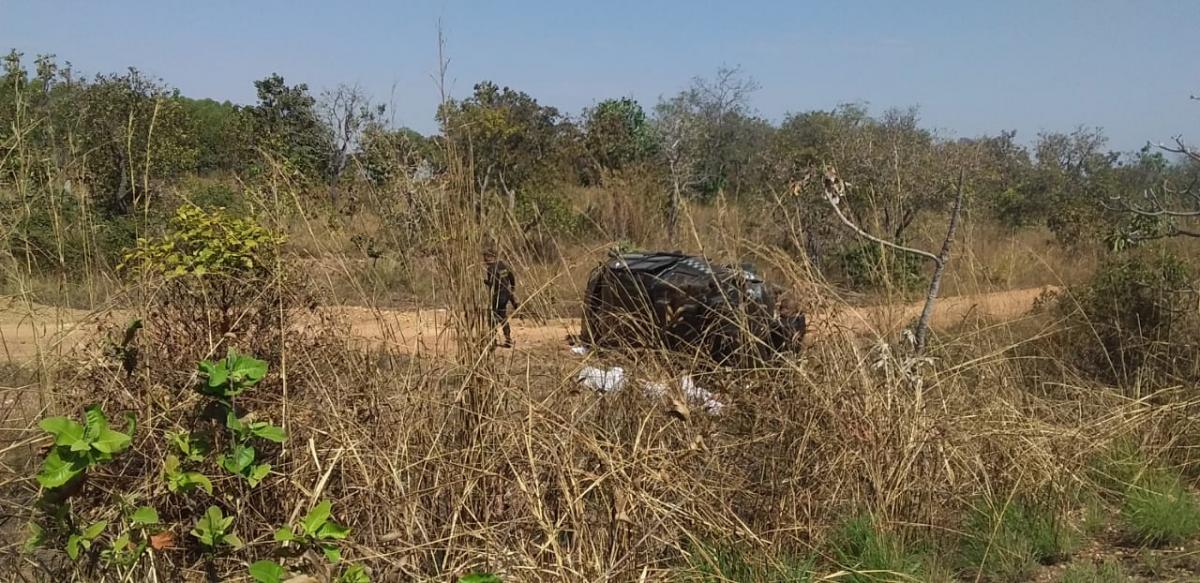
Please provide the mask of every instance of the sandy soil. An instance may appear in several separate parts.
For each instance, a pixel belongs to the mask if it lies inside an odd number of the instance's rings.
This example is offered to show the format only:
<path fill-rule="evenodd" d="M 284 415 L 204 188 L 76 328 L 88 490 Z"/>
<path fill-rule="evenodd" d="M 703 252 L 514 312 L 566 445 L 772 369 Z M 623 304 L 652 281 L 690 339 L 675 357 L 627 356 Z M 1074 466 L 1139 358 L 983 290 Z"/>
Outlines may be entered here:
<path fill-rule="evenodd" d="M 95 332 L 98 314 L 75 310 L 28 304 L 13 298 L 0 298 L 0 363 L 23 363 L 35 359 L 40 354 L 45 358 L 53 358 L 67 351 L 80 340 Z M 334 307 L 350 324 L 352 335 L 368 343 L 386 343 L 405 353 L 431 355 L 446 354 L 453 350 L 455 344 L 449 312 L 443 309 L 407 310 L 392 310 L 355 307 Z M 1039 287 L 984 294 L 942 298 L 937 305 L 933 324 L 935 328 L 947 328 L 970 318 L 998 321 L 1017 319 L 1028 313 L 1038 296 L 1054 288 Z M 858 308 L 847 307 L 825 314 L 812 314 L 809 318 L 813 338 L 840 331 L 858 334 L 884 333 L 898 329 L 915 319 L 921 311 L 922 302 Z M 513 335 L 519 349 L 528 349 L 559 346 L 565 349 L 567 336 L 578 331 L 577 318 L 544 320 L 519 319 L 513 320 Z"/>

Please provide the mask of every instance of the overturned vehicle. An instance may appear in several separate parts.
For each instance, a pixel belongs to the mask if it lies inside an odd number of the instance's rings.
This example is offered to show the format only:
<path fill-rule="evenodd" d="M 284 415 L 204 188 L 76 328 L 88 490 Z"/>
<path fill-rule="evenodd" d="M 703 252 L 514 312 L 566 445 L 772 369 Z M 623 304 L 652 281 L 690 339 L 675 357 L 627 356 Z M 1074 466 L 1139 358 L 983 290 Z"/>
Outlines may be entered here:
<path fill-rule="evenodd" d="M 614 254 L 590 273 L 585 293 L 581 335 L 583 342 L 589 346 L 661 348 L 706 355 L 719 363 L 745 358 L 764 359 L 799 348 L 806 330 L 805 316 L 799 313 L 780 314 L 777 287 L 767 284 L 749 267 L 740 268 L 716 264 L 703 257 L 669 252 Z"/>

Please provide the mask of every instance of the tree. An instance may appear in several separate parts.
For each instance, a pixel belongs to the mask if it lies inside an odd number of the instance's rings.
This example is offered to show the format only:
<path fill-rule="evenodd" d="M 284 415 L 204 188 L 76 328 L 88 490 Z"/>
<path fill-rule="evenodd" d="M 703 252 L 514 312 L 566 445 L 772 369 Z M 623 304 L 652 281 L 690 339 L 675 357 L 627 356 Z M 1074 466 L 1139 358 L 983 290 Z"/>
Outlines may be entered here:
<path fill-rule="evenodd" d="M 249 114 L 228 101 L 220 102 L 210 99 L 190 99 L 182 96 L 181 103 L 195 130 L 197 153 L 197 170 L 201 172 L 238 172 L 245 169 L 247 161 L 251 156 L 253 138 L 251 133 Z"/>
<path fill-rule="evenodd" d="M 254 83 L 257 91 L 258 103 L 249 110 L 255 139 L 255 146 L 275 156 L 291 170 L 309 179 L 322 176 L 327 170 L 331 148 L 328 129 L 322 124 L 317 112 L 315 99 L 310 95 L 306 83 L 288 86 L 282 76 L 274 74 Z"/>
<path fill-rule="evenodd" d="M 655 152 L 657 146 L 652 129 L 640 104 L 632 99 L 606 99 L 583 113 L 584 146 L 589 162 L 589 182 L 595 182 L 598 175 L 604 171 L 617 171 L 649 159 Z"/>
<path fill-rule="evenodd" d="M 475 85 L 473 95 L 461 101 L 449 100 L 440 107 L 438 117 L 444 136 L 455 143 L 455 151 L 460 152 L 470 163 L 478 192 L 485 193 L 492 187 L 498 185 L 507 198 L 510 207 L 515 206 L 517 190 L 538 180 L 551 177 L 560 170 L 564 161 L 560 154 L 569 144 L 570 122 L 564 119 L 556 108 L 542 105 L 529 95 L 506 87 L 502 89 L 489 80 Z"/>
<path fill-rule="evenodd" d="M 343 84 L 330 91 L 323 92 L 320 104 L 320 114 L 325 126 L 330 133 L 329 140 L 332 147 L 328 170 L 330 203 L 336 203 L 338 183 L 350 157 L 351 150 L 360 145 L 363 132 L 369 125 L 383 116 L 385 105 L 372 106 L 369 97 L 357 86 L 348 86 Z"/>
<path fill-rule="evenodd" d="M 146 77 L 133 67 L 124 74 L 100 75 L 82 91 L 74 105 L 78 108 L 79 122 L 77 132 L 84 153 L 84 163 L 95 191 L 105 197 L 110 211 L 127 212 L 141 205 L 148 205 L 153 181 L 196 169 L 196 148 L 193 129 L 177 89 L 168 88 L 162 81 Z"/>
<path fill-rule="evenodd" d="M 1186 144 L 1180 137 L 1176 137 L 1173 145 L 1159 144 L 1158 149 L 1183 157 L 1180 165 L 1171 167 L 1160 153 L 1144 149 L 1135 167 L 1143 176 L 1139 183 L 1144 186 L 1139 196 L 1128 194 L 1133 189 L 1124 189 L 1105 202 L 1106 208 L 1128 216 L 1134 220 L 1118 235 L 1120 242 L 1128 244 L 1171 237 L 1200 238 L 1200 198 L 1200 152 Z"/>
<path fill-rule="evenodd" d="M 676 137 L 683 135 L 677 129 L 687 127 L 688 142 L 677 144 L 680 151 L 687 151 L 693 160 L 696 193 L 707 197 L 723 190 L 731 190 L 736 194 L 745 186 L 754 157 L 763 150 L 770 127 L 765 121 L 753 117 L 749 102 L 750 95 L 760 87 L 754 80 L 744 76 L 740 68 L 723 68 L 718 69 L 714 79 L 694 78 L 690 86 L 672 98 L 658 102 L 655 111 L 655 124 L 661 137 L 664 150 L 674 142 L 667 134 L 673 132 Z"/>
<path fill-rule="evenodd" d="M 841 222 L 851 229 L 857 236 L 893 250 L 918 256 L 931 261 L 934 265 L 922 311 L 913 329 L 913 339 L 914 351 L 917 355 L 923 353 L 927 345 L 930 325 L 935 303 L 940 292 L 941 281 L 948 263 L 961 215 L 964 198 L 964 171 L 960 168 L 946 234 L 939 252 L 935 254 L 931 252 L 898 244 L 870 234 L 852 220 L 843 212 L 842 205 L 846 198 L 846 184 L 832 167 L 826 167 L 823 178 L 823 185 L 825 197 Z"/>

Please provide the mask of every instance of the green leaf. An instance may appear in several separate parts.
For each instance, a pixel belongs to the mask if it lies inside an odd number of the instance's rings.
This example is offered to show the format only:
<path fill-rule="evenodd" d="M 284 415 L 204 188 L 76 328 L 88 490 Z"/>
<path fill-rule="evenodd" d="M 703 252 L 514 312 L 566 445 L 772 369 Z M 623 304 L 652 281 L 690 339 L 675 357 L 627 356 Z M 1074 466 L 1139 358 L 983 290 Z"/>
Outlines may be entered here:
<path fill-rule="evenodd" d="M 231 473 L 239 475 L 243 475 L 246 469 L 252 465 L 255 459 L 256 453 L 255 449 L 251 446 L 235 445 L 229 454 L 224 454 L 218 458 L 218 463 L 225 469 Z"/>
<path fill-rule="evenodd" d="M 223 540 L 224 543 L 232 547 L 236 550 L 241 548 L 245 545 L 238 536 L 234 534 L 230 533 L 224 535 Z"/>
<path fill-rule="evenodd" d="M 126 425 L 126 429 L 125 433 L 131 436 L 135 434 L 137 428 L 137 424 L 136 417 L 132 412 L 125 412 Z"/>
<path fill-rule="evenodd" d="M 261 560 L 252 564 L 249 568 L 249 574 L 256 583 L 281 583 L 287 575 L 286 570 L 276 562 L 268 560 Z"/>
<path fill-rule="evenodd" d="M 331 502 L 327 499 L 322 501 L 315 507 L 302 519 L 301 525 L 305 533 L 314 534 L 324 525 L 331 515 Z"/>
<path fill-rule="evenodd" d="M 46 538 L 44 529 L 38 524 L 34 522 L 28 524 L 30 535 L 24 543 L 23 548 L 25 552 L 29 552 L 43 545 Z"/>
<path fill-rule="evenodd" d="M 98 405 L 90 405 L 85 411 L 85 418 L 86 422 L 84 436 L 88 441 L 92 441 L 98 438 L 104 431 L 108 429 L 107 419 Z"/>
<path fill-rule="evenodd" d="M 219 363 L 220 364 L 205 360 L 199 363 L 199 370 L 206 378 L 206 384 L 209 389 L 215 389 L 226 384 L 228 380 L 228 371 L 225 367 L 223 362 Z"/>
<path fill-rule="evenodd" d="M 326 559 L 331 563 L 337 564 L 341 559 L 341 553 L 339 548 L 331 544 L 321 545 L 321 549 Z"/>
<path fill-rule="evenodd" d="M 315 534 L 317 538 L 321 539 L 344 540 L 349 534 L 351 529 L 343 526 L 329 519 L 322 525 Z"/>
<path fill-rule="evenodd" d="M 285 525 L 277 530 L 274 535 L 274 540 L 277 542 L 292 542 L 298 539 L 290 526 Z"/>
<path fill-rule="evenodd" d="M 260 464 L 252 467 L 247 477 L 250 487 L 256 487 L 263 479 L 269 475 L 272 466 L 269 464 Z"/>
<path fill-rule="evenodd" d="M 159 523 L 159 517 L 157 512 L 154 508 L 147 506 L 143 506 L 136 509 L 130 518 L 134 525 L 141 526 L 151 525 Z"/>
<path fill-rule="evenodd" d="M 286 439 L 286 435 L 282 428 L 271 425 L 265 422 L 256 423 L 251 426 L 251 431 L 255 436 L 277 443 L 283 443 Z"/>
<path fill-rule="evenodd" d="M 337 583 L 370 583 L 370 579 L 362 565 L 351 565 L 341 574 L 337 580 Z"/>
<path fill-rule="evenodd" d="M 229 368 L 233 377 L 236 382 L 243 383 L 249 386 L 256 384 L 266 375 L 268 368 L 266 361 L 256 359 L 252 357 L 231 352 L 229 356 Z"/>
<path fill-rule="evenodd" d="M 50 417 L 42 420 L 39 425 L 42 429 L 55 436 L 55 445 L 62 446 L 70 446 L 83 441 L 84 427 L 78 423 L 65 417 L 57 416 L 59 417 Z"/>
<path fill-rule="evenodd" d="M 245 425 L 236 415 L 232 410 L 227 410 L 226 415 L 226 427 L 234 432 L 241 433 L 246 429 Z"/>
<path fill-rule="evenodd" d="M 91 446 L 102 453 L 111 454 L 119 453 L 125 450 L 129 446 L 131 439 L 128 435 L 105 428 L 100 433 L 97 437 L 91 444 Z"/>
<path fill-rule="evenodd" d="M 214 548 L 224 540 L 225 536 L 225 529 L 227 525 L 224 515 L 220 508 L 214 505 L 209 507 L 201 518 L 197 522 L 195 527 L 190 533 L 204 545 L 210 548 Z"/>
<path fill-rule="evenodd" d="M 37 480 L 41 486 L 52 489 L 63 486 L 82 473 L 87 464 L 74 456 L 64 459 L 58 448 L 50 452 L 44 461 L 42 467 L 37 476 Z"/>
<path fill-rule="evenodd" d="M 70 559 L 75 560 L 78 558 L 80 544 L 82 540 L 79 535 L 71 534 L 68 538 L 66 549 L 67 554 Z"/>
<path fill-rule="evenodd" d="M 184 490 L 190 490 L 198 487 L 211 496 L 213 493 L 213 486 L 210 480 L 203 474 L 193 471 L 183 473 L 183 482 Z"/>
<path fill-rule="evenodd" d="M 107 525 L 107 521 L 102 520 L 91 524 L 82 532 L 82 537 L 85 541 L 89 541 L 93 540 L 101 534 Z"/>

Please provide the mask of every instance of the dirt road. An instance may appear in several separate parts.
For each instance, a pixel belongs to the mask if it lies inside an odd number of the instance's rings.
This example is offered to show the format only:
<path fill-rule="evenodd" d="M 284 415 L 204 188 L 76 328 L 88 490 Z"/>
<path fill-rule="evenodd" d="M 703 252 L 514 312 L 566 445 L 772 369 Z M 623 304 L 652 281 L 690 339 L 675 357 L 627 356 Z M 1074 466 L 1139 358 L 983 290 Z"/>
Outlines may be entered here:
<path fill-rule="evenodd" d="M 46 358 L 53 358 L 66 352 L 80 340 L 94 333 L 98 314 L 75 310 L 27 304 L 10 298 L 0 298 L 0 364 L 29 362 L 40 354 Z M 455 343 L 449 312 L 443 309 L 407 310 L 372 309 L 357 307 L 334 307 L 335 311 L 348 322 L 353 336 L 367 343 L 387 343 L 406 353 L 432 355 L 448 353 L 454 349 Z M 933 322 L 935 328 L 946 328 L 971 317 L 994 321 L 1018 319 L 1030 310 L 1038 296 L 1052 288 L 1047 286 L 991 293 L 939 299 Z M 848 306 L 829 314 L 810 315 L 810 326 L 815 336 L 842 330 L 857 334 L 882 333 L 900 328 L 919 315 L 923 303 L 916 303 L 854 308 Z M 540 321 L 518 319 L 513 322 L 513 335 L 519 348 L 566 346 L 566 337 L 577 331 L 579 321 L 573 317 Z"/>

